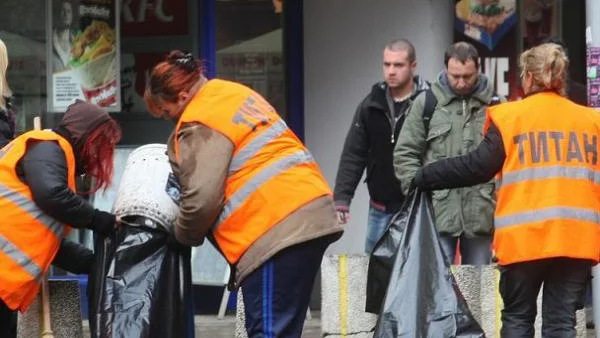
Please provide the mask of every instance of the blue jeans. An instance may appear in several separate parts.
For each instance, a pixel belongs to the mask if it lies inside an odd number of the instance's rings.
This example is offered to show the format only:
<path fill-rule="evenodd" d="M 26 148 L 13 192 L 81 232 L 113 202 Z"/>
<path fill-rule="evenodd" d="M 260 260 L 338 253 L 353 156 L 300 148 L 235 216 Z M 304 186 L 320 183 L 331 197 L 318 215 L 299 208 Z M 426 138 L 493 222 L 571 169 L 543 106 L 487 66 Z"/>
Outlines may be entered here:
<path fill-rule="evenodd" d="M 460 239 L 461 264 L 466 265 L 486 265 L 491 263 L 491 249 L 492 237 L 480 237 L 468 238 L 464 236 L 456 237 L 440 236 L 440 243 L 443 251 L 450 264 L 454 264 L 456 256 L 457 241 Z"/>
<path fill-rule="evenodd" d="M 381 237 L 384 233 L 390 221 L 394 214 L 379 210 L 373 207 L 374 206 L 369 206 L 368 222 L 367 227 L 367 233 L 365 247 L 365 253 L 371 254 L 377 242 Z"/>

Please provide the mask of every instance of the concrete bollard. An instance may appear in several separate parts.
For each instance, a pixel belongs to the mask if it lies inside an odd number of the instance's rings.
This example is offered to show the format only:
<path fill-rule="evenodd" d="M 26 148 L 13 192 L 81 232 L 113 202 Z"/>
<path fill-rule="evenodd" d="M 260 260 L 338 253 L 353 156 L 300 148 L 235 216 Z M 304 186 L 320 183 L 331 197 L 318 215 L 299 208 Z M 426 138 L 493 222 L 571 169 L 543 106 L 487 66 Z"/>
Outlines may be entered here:
<path fill-rule="evenodd" d="M 323 258 L 322 271 L 322 315 L 321 319 L 323 336 L 340 337 L 372 337 L 376 320 L 376 316 L 364 312 L 368 261 L 368 255 L 328 255 Z M 494 266 L 453 266 L 452 270 L 458 285 L 475 319 L 479 322 L 487 337 L 499 337 L 501 322 L 500 318 L 502 303 L 498 288 L 499 272 Z M 583 310 L 577 312 L 577 337 L 586 338 L 585 313 Z M 539 309 L 536 321 L 536 338 L 541 336 L 541 326 L 540 311 Z M 541 291 L 538 300 L 538 310 L 541 305 Z"/>
<path fill-rule="evenodd" d="M 236 315 L 235 338 L 248 338 L 248 336 L 245 327 L 245 313 L 244 309 L 243 296 L 240 288 L 237 293 Z"/>
<path fill-rule="evenodd" d="M 51 321 L 52 330 L 55 338 L 79 338 L 83 337 L 80 289 L 77 281 L 73 280 L 48 280 Z M 40 337 L 41 328 L 41 298 L 39 293 L 37 297 L 24 314 L 19 313 L 17 328 L 17 338 L 23 338 Z"/>
<path fill-rule="evenodd" d="M 325 255 L 321 266 L 322 286 L 322 296 L 321 319 L 323 335 L 329 337 L 350 337 L 363 338 L 372 337 L 378 316 L 365 312 L 365 300 L 366 280 L 368 265 L 368 256 L 358 254 L 356 255 Z"/>

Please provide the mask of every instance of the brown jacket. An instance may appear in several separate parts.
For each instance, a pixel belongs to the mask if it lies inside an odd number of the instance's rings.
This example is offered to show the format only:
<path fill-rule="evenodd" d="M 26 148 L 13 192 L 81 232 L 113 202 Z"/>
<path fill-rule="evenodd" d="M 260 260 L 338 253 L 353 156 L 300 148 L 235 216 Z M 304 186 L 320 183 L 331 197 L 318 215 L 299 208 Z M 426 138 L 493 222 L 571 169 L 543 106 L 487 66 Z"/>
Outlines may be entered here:
<path fill-rule="evenodd" d="M 225 184 L 229 167 L 235 147 L 229 139 L 220 133 L 198 123 L 183 125 L 178 136 L 179 142 L 181 163 L 176 162 L 173 143 L 173 134 L 168 140 L 168 154 L 174 174 L 179 178 L 181 189 L 180 211 L 175 226 L 175 235 L 178 241 L 184 244 L 193 246 L 201 244 L 224 205 Z M 328 235 L 339 233 L 340 237 L 344 229 L 337 221 L 332 196 L 323 196 L 316 199 L 294 212 L 268 231 L 245 252 L 232 272 L 235 277 L 235 287 L 239 286 L 245 277 L 278 252 L 290 246 Z"/>

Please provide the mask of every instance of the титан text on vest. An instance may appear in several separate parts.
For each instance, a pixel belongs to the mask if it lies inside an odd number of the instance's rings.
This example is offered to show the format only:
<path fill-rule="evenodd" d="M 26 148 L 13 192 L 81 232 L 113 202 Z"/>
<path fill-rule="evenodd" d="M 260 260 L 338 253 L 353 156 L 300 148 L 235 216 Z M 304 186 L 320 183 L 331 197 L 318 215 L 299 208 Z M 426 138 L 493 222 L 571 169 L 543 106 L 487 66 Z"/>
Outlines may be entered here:
<path fill-rule="evenodd" d="M 530 163 L 540 163 L 559 161 L 585 163 L 596 165 L 598 158 L 598 136 L 585 133 L 554 131 L 541 131 L 525 133 L 514 136 L 513 141 L 518 147 L 519 160 L 521 164 Z"/>

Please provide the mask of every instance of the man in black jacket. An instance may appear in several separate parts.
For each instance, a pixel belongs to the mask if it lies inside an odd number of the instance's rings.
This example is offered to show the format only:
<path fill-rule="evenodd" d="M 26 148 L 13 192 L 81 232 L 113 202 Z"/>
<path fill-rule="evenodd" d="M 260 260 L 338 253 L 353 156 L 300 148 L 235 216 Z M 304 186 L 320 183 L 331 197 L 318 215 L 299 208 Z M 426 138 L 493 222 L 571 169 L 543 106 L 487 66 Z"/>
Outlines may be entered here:
<path fill-rule="evenodd" d="M 428 89 L 428 84 L 415 75 L 417 63 L 414 46 L 407 39 L 399 39 L 388 43 L 383 50 L 383 67 L 384 81 L 374 85 L 371 91 L 359 105 L 346 138 L 335 183 L 334 195 L 339 220 L 343 225 L 349 221 L 349 207 L 357 186 L 366 167 L 366 180 L 371 200 L 370 204 L 365 252 L 370 253 L 377 241 L 383 233 L 392 216 L 400 207 L 404 199 L 399 183 L 395 177 L 392 160 L 392 155 L 396 140 L 404 121 L 407 110 L 414 98 L 422 91 Z"/>

